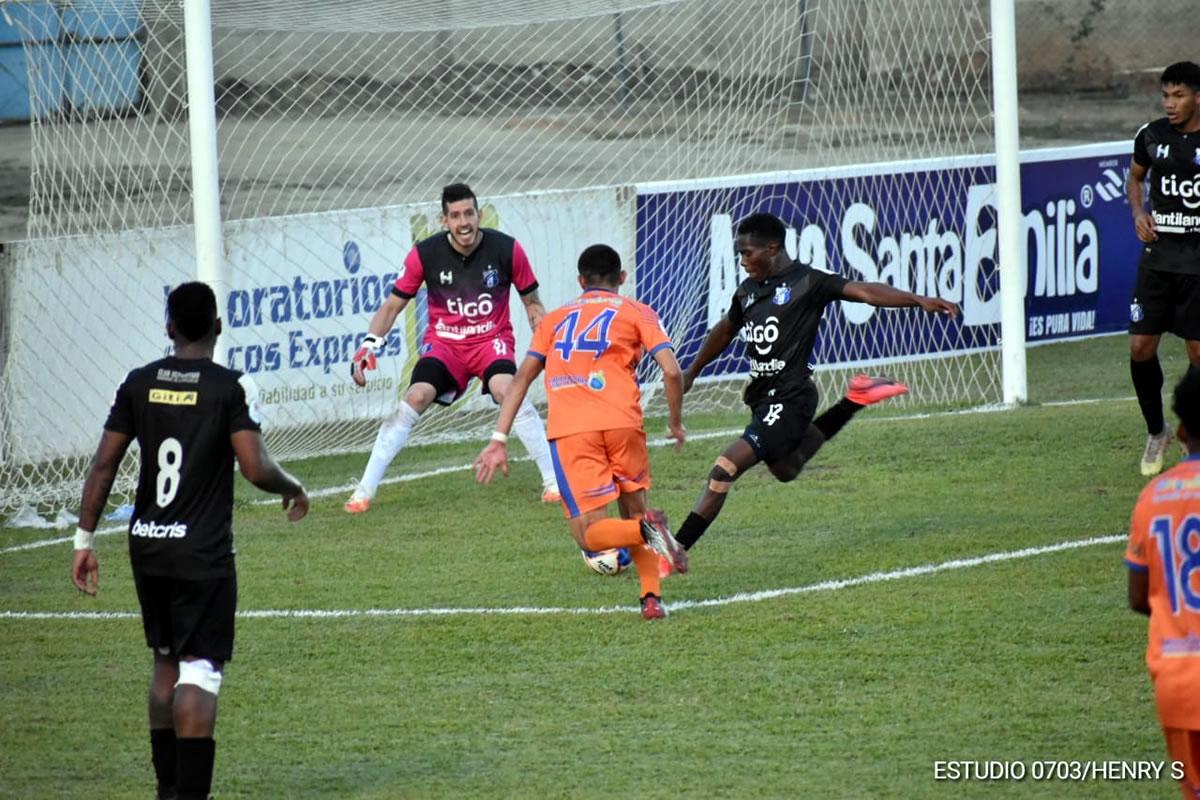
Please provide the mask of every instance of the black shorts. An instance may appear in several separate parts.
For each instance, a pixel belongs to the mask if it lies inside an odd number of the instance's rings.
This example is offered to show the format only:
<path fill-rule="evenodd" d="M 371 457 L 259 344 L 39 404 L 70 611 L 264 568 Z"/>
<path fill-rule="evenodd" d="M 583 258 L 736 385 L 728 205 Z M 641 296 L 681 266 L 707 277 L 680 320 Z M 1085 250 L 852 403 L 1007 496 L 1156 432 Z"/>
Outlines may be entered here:
<path fill-rule="evenodd" d="M 134 580 L 140 605 L 147 645 L 164 655 L 192 656 L 222 663 L 232 660 L 237 592 L 236 575 L 210 579 L 192 580 L 139 574 L 135 569 Z"/>
<path fill-rule="evenodd" d="M 816 386 L 810 383 L 808 387 L 800 392 L 781 399 L 769 398 L 752 407 L 752 419 L 742 435 L 761 461 L 771 464 L 780 461 L 798 449 L 815 414 L 818 401 Z"/>
<path fill-rule="evenodd" d="M 1172 333 L 1186 340 L 1200 340 L 1200 276 L 1147 268 L 1144 262 L 1139 268 L 1133 297 L 1131 301 L 1129 333 L 1140 335 L 1160 335 L 1164 333 Z"/>

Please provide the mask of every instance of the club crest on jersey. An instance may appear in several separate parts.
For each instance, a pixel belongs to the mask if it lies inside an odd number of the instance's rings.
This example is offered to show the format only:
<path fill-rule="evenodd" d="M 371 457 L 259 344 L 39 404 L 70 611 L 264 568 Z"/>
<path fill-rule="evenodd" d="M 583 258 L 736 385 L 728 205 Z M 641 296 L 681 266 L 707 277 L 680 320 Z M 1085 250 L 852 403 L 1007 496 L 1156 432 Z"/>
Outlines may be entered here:
<path fill-rule="evenodd" d="M 785 305 L 790 301 L 791 295 L 790 286 L 786 285 L 776 286 L 772 300 L 773 304 L 778 305 Z"/>
<path fill-rule="evenodd" d="M 603 371 L 596 371 L 589 374 L 587 385 L 591 389 L 595 391 L 600 391 L 604 389 L 606 385 L 606 379 Z"/>
<path fill-rule="evenodd" d="M 482 277 L 483 286 L 488 289 L 494 289 L 498 287 L 500 282 L 499 272 L 493 266 L 489 265 L 485 270 Z"/>

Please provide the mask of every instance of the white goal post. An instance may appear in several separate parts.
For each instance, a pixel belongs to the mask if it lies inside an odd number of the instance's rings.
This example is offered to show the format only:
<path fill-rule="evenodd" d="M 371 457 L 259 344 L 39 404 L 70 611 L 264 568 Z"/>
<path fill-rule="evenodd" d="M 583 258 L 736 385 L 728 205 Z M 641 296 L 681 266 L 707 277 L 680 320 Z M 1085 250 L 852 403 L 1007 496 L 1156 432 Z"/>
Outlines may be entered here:
<path fill-rule="evenodd" d="M 632 276 L 625 290 L 657 307 L 686 365 L 737 284 L 731 228 L 746 213 L 768 209 L 789 223 L 789 249 L 799 260 L 861 280 L 879 280 L 958 301 L 965 316 L 953 324 L 917 312 L 838 304 L 827 315 L 817 349 L 818 383 L 829 401 L 856 369 L 885 370 L 911 383 L 910 407 L 938 408 L 1021 401 L 1024 392 L 1020 264 L 1005 224 L 1015 172 L 1015 70 L 1010 30 L 986 0 L 501 0 L 484 8 L 475 3 L 369 0 L 87 0 L 0 0 L 3 20 L 23 41 L 31 101 L 33 156 L 30 237 L 0 254 L 0 507 L 74 505 L 113 390 L 128 369 L 164 354 L 163 301 L 169 287 L 198 276 L 218 286 L 225 329 L 217 357 L 254 376 L 264 395 L 271 450 L 284 460 L 366 450 L 405 386 L 425 317 L 422 297 L 398 321 L 377 374 L 364 392 L 350 385 L 348 360 L 413 242 L 436 231 L 440 186 L 465 180 L 479 193 L 485 222 L 518 237 L 529 253 L 548 308 L 573 295 L 575 257 L 586 244 L 605 241 L 620 251 Z M 473 387 L 453 409 L 427 413 L 414 433 L 414 444 L 485 436 L 495 407 Z M 688 414 L 737 409 L 745 361 L 736 346 L 709 369 L 686 403 Z M 517 300 L 511 299 L 519 352 L 530 336 Z M 645 369 L 648 411 L 662 414 L 652 369 Z M 135 477 L 130 464 L 116 487 L 128 493 Z M 1011 280 L 996 251 L 1014 254 Z"/>

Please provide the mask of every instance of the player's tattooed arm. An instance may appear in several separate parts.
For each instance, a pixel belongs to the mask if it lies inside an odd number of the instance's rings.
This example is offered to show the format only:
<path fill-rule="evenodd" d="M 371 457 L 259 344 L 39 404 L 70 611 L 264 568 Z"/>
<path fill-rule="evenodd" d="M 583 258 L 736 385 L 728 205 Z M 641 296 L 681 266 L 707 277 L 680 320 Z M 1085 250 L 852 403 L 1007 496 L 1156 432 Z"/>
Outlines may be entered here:
<path fill-rule="evenodd" d="M 536 289 L 520 297 L 525 307 L 531 330 L 536 330 L 542 319 L 546 314 L 546 310 L 540 299 Z"/>
<path fill-rule="evenodd" d="M 687 393 L 705 366 L 718 357 L 729 345 L 738 332 L 727 314 L 709 331 L 696 357 L 683 373 L 683 393 Z"/>

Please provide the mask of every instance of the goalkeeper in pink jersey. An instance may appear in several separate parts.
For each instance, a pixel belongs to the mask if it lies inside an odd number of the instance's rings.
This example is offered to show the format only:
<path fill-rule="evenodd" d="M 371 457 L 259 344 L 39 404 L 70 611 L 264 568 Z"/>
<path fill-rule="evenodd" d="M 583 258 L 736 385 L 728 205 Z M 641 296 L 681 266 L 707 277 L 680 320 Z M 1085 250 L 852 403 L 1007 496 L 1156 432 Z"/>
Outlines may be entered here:
<path fill-rule="evenodd" d="M 509 390 L 516 370 L 514 358 L 515 341 L 508 308 L 510 286 L 518 289 L 532 329 L 536 329 L 546 311 L 537 294 L 538 284 L 524 250 L 514 238 L 496 230 L 481 227 L 477 197 L 465 183 L 448 185 L 442 191 L 442 232 L 416 243 L 407 255 L 392 292 L 372 318 L 369 329 L 351 364 L 354 383 L 365 386 L 366 372 L 376 367 L 376 357 L 396 319 L 417 293 L 423 282 L 427 288 L 429 321 L 410 380 L 410 386 L 394 414 L 383 422 L 361 481 L 344 507 L 348 513 L 367 512 L 388 466 L 404 446 L 413 427 L 433 402 L 448 406 L 464 393 L 471 377 L 480 379 L 483 391 L 500 404 Z M 560 500 L 543 422 L 527 398 L 518 411 L 513 428 L 542 473 L 542 501 L 556 503 Z"/>

